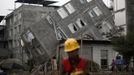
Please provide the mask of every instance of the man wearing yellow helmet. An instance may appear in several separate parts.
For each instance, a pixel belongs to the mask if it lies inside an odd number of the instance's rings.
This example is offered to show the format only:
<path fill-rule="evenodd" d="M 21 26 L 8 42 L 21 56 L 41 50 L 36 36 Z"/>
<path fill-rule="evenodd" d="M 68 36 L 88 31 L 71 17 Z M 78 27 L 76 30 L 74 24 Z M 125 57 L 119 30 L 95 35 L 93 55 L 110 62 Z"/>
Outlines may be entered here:
<path fill-rule="evenodd" d="M 64 44 L 64 51 L 67 52 L 68 56 L 68 58 L 63 60 L 62 62 L 62 66 L 61 73 L 60 75 L 90 75 L 91 66 L 90 68 L 89 63 L 88 61 L 84 59 L 79 57 L 78 52 L 79 48 L 80 48 L 79 44 L 76 39 L 72 38 L 70 38 L 66 40 Z"/>

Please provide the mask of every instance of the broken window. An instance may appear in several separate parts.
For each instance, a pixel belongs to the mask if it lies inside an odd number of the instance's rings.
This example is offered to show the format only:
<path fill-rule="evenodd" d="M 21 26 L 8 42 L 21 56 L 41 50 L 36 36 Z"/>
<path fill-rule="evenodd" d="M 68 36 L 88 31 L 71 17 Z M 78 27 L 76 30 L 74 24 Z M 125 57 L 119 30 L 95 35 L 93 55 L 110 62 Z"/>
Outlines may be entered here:
<path fill-rule="evenodd" d="M 76 33 L 74 32 L 78 31 L 78 28 L 76 24 L 71 23 L 71 24 L 68 25 L 69 28 L 72 33 Z"/>
<path fill-rule="evenodd" d="M 93 0 L 87 0 L 87 2 L 91 2 Z"/>
<path fill-rule="evenodd" d="M 71 15 L 74 11 L 75 13 L 75 10 L 73 6 L 72 7 L 71 3 L 69 3 L 65 5 L 65 7 L 68 11 Z"/>
<path fill-rule="evenodd" d="M 77 19 L 76 22 L 77 25 L 81 28 L 86 25 L 87 25 L 85 22 L 80 19 Z"/>
<path fill-rule="evenodd" d="M 58 13 L 61 17 L 63 19 L 68 16 L 67 12 L 62 8 L 61 8 L 57 10 Z"/>
<path fill-rule="evenodd" d="M 59 39 L 66 39 L 67 37 L 63 31 L 59 26 L 57 29 L 58 40 Z"/>
<path fill-rule="evenodd" d="M 23 37 L 26 42 L 30 42 L 35 38 L 33 34 L 29 31 L 27 31 L 23 36 Z"/>
<path fill-rule="evenodd" d="M 93 10 L 97 16 L 100 16 L 102 13 L 100 9 L 96 6 L 96 7 L 93 8 Z"/>

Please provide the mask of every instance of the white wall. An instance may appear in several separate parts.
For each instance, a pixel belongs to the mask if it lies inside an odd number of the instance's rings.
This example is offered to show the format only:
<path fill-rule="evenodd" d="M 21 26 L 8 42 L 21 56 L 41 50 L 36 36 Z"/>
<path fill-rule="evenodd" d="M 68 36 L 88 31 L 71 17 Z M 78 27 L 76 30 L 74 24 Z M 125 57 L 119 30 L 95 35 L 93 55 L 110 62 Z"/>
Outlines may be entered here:
<path fill-rule="evenodd" d="M 115 58 L 117 54 L 117 52 L 113 50 L 113 47 L 109 45 L 94 45 L 93 48 L 93 61 L 94 61 L 100 65 L 101 65 L 101 50 L 108 50 L 108 65 L 112 65 L 111 64 L 112 60 L 115 59 Z M 111 66 L 109 66 L 109 67 L 110 67 Z"/>
<path fill-rule="evenodd" d="M 110 1 L 112 0 L 103 0 L 103 1 L 108 8 L 111 8 L 113 5 L 114 4 Z"/>
<path fill-rule="evenodd" d="M 116 26 L 120 26 L 124 28 L 124 31 L 122 32 L 122 35 L 126 35 L 127 32 L 126 32 L 127 25 L 126 25 L 127 23 L 126 23 L 126 9 L 125 9 L 126 5 L 125 5 L 125 0 L 114 0 L 114 10 L 116 12 L 114 16 L 115 16 L 114 22 L 115 21 L 115 24 Z M 119 11 L 119 10 L 123 9 L 122 11 Z M 117 12 L 118 11 L 118 12 Z"/>
<path fill-rule="evenodd" d="M 126 24 L 126 10 L 124 10 L 117 12 L 116 11 L 120 10 L 125 8 L 125 0 L 114 0 L 114 11 L 116 12 L 115 15 L 115 25 L 119 26 L 122 25 Z"/>
<path fill-rule="evenodd" d="M 99 46 L 93 46 L 93 61 L 99 64 L 100 65 L 101 65 L 100 61 L 101 57 L 101 52 L 100 51 L 101 47 Z"/>
<path fill-rule="evenodd" d="M 125 0 L 114 0 L 114 11 L 115 11 L 125 8 Z"/>
<path fill-rule="evenodd" d="M 118 26 L 125 25 L 126 23 L 126 11 L 124 9 L 124 11 L 116 13 L 115 14 L 115 20 L 114 18 L 115 22 L 115 25 Z"/>

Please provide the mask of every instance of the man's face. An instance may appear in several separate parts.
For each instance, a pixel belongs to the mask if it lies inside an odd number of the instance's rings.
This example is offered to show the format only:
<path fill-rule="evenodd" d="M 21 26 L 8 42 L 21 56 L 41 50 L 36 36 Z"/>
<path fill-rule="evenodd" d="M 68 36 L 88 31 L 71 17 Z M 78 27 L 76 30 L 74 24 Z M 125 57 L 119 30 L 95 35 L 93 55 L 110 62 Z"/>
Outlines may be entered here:
<path fill-rule="evenodd" d="M 76 51 L 68 52 L 68 54 L 69 58 L 73 59 L 78 58 L 78 50 L 74 50 Z"/>

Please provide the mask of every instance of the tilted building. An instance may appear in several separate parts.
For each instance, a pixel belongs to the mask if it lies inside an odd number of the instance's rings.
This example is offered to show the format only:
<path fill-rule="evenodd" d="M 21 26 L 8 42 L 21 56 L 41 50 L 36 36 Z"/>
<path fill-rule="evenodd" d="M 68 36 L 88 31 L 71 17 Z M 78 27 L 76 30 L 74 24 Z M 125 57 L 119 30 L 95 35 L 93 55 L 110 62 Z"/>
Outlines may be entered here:
<path fill-rule="evenodd" d="M 36 6 L 30 5 L 22 5 L 22 6 L 16 9 L 11 13 L 6 16 L 6 32 L 8 33 L 6 37 L 8 41 L 8 45 L 9 49 L 11 49 L 13 51 L 14 55 L 14 57 L 21 59 L 22 57 L 22 49 L 20 45 L 20 34 L 27 28 L 36 22 L 42 19 L 47 14 L 45 13 L 49 13 L 55 10 L 53 9 L 55 8 L 47 7 Z"/>
<path fill-rule="evenodd" d="M 5 29 L 6 31 L 6 25 L 5 27 L 4 23 L 1 23 L 4 19 L 5 16 L 0 16 L 0 61 L 1 61 L 7 58 L 11 57 L 12 52 L 8 49 L 7 44 L 8 46 L 7 41 L 5 37 L 6 35 Z"/>
<path fill-rule="evenodd" d="M 23 32 L 22 37 L 22 41 L 25 42 L 21 45 L 25 48 L 27 48 L 27 50 L 26 50 L 29 56 L 29 58 L 36 62 L 38 64 L 42 63 L 42 62 L 46 61 L 56 55 L 56 51 L 58 46 L 60 45 L 59 41 L 62 39 L 71 38 L 83 39 L 94 40 L 109 40 L 117 31 L 115 24 L 114 26 L 113 16 L 112 14 L 102 1 L 103 0 L 72 0 L 70 1 L 61 7 L 52 12 L 45 15 L 43 19 L 30 26 Z"/>
<path fill-rule="evenodd" d="M 64 38 L 73 37 L 78 38 L 85 37 L 96 40 L 104 40 L 109 38 L 117 32 L 115 24 L 114 26 L 113 16 L 111 12 L 109 10 L 104 4 L 102 0 L 81 0 L 71 0 L 71 1 L 67 3 L 60 8 L 58 9 L 53 13 L 48 16 L 47 17 L 50 22 L 50 24 L 54 26 L 55 30 L 56 33 L 58 38 Z"/>

